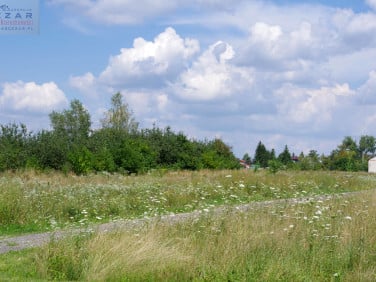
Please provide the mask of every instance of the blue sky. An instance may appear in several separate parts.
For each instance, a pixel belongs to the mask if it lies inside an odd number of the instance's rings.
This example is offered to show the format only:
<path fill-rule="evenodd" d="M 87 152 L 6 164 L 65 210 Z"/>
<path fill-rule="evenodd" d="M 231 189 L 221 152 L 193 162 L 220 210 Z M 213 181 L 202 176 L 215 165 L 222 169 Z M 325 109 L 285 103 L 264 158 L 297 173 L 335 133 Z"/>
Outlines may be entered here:
<path fill-rule="evenodd" d="M 40 0 L 40 35 L 0 35 L 0 48 L 2 56 L 0 72 L 0 123 L 23 122 L 32 130 L 50 127 L 48 115 L 51 111 L 67 108 L 71 99 L 77 98 L 88 108 L 95 127 L 109 104 L 111 95 L 120 90 L 142 127 L 151 127 L 153 123 L 161 127 L 170 126 L 177 131 L 183 131 L 190 137 L 199 139 L 220 137 L 233 148 L 239 158 L 247 152 L 253 155 L 256 145 L 260 140 L 270 149 L 282 150 L 285 144 L 296 154 L 314 149 L 321 153 L 330 153 L 347 135 L 357 139 L 363 134 L 376 135 L 376 0 L 339 0 L 333 1 L 315 0 L 226 0 L 159 1 L 143 0 Z"/>

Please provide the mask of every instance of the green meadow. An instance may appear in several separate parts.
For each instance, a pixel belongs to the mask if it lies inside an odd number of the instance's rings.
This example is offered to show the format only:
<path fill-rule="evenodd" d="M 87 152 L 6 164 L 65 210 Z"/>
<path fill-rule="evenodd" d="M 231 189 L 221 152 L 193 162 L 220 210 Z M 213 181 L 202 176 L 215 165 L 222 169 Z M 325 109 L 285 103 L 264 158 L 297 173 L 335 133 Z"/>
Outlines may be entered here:
<path fill-rule="evenodd" d="M 0 281 L 46 281 L 50 280 L 71 281 L 372 281 L 376 280 L 376 189 L 376 176 L 364 173 L 280 171 L 274 174 L 261 170 L 255 171 L 241 170 L 178 172 L 157 170 L 144 175 L 96 174 L 81 176 L 53 173 L 39 173 L 35 171 L 7 172 L 0 174 L 0 239 L 16 235 L 39 232 L 80 228 L 87 228 L 88 232 L 75 233 L 59 241 L 53 240 L 46 246 L 0 255 Z M 136 228 L 103 233 L 89 232 L 96 224 L 129 219 L 151 219 L 149 223 Z M 201 216 L 172 224 L 158 219 L 163 215 L 184 213 L 200 210 Z M 277 201 L 274 205 L 259 206 L 245 210 L 235 208 L 243 204 L 291 198 L 311 199 L 303 203 Z M 316 196 L 360 191 L 345 197 L 320 198 Z M 216 207 L 223 207 L 222 212 L 216 212 Z"/>

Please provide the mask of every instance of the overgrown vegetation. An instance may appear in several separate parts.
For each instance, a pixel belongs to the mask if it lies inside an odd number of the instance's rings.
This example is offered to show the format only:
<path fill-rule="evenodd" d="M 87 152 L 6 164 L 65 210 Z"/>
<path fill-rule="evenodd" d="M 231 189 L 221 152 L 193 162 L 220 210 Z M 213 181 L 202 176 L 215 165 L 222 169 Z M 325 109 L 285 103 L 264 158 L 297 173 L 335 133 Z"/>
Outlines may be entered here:
<path fill-rule="evenodd" d="M 280 204 L 243 211 L 229 210 L 218 215 L 206 210 L 200 218 L 173 224 L 158 222 L 137 230 L 127 230 L 106 234 L 86 234 L 76 235 L 61 241 L 54 241 L 42 248 L 20 253 L 12 253 L 0 256 L 0 279 L 13 279 L 102 281 L 282 281 L 375 281 L 376 265 L 376 237 L 375 233 L 376 193 L 372 190 L 356 196 L 323 200 L 314 200 L 305 204 Z"/>
<path fill-rule="evenodd" d="M 235 169 L 240 168 L 239 160 L 233 155 L 232 148 L 219 139 L 201 141 L 190 139 L 182 132 L 175 132 L 169 127 L 162 129 L 157 127 L 140 129 L 128 105 L 124 102 L 121 94 L 117 93 L 111 97 L 111 108 L 104 113 L 104 117 L 101 121 L 101 128 L 92 130 L 90 114 L 78 100 L 71 101 L 70 107 L 60 112 L 53 112 L 49 115 L 52 129 L 38 132 L 29 132 L 24 124 L 13 123 L 5 125 L 0 125 L 0 171 L 26 169 L 32 169 L 44 171 L 57 170 L 67 173 L 72 171 L 78 175 L 96 172 L 144 173 L 153 169 L 193 170 L 208 169 Z M 376 140 L 373 136 L 363 135 L 358 143 L 350 137 L 345 137 L 342 143 L 328 156 L 318 155 L 317 151 L 312 150 L 305 156 L 303 152 L 298 156 L 290 152 L 287 145 L 278 156 L 273 148 L 270 152 L 260 140 L 253 159 L 246 153 L 243 158 L 245 162 L 258 168 L 269 168 L 274 173 L 283 169 L 310 170 L 366 171 L 368 166 L 368 159 L 374 155 L 376 148 Z"/>
<path fill-rule="evenodd" d="M 77 174 L 86 174 L 90 172 L 100 171 L 130 173 L 136 173 L 145 172 L 155 168 L 199 170 L 207 168 L 214 169 L 232 169 L 239 168 L 239 164 L 229 146 L 219 139 L 208 141 L 191 140 L 182 132 L 176 133 L 168 127 L 162 129 L 155 127 L 151 129 L 138 129 L 138 124 L 134 119 L 126 103 L 122 101 L 121 93 L 117 93 L 112 98 L 112 107 L 106 112 L 102 122 L 102 128 L 95 130 L 91 130 L 91 121 L 89 113 L 78 100 L 72 100 L 70 108 L 60 112 L 52 112 L 49 117 L 51 122 L 52 130 L 45 130 L 35 133 L 29 132 L 24 124 L 15 124 L 1 125 L 0 136 L 0 171 L 30 168 L 44 171 L 53 169 L 68 172 L 72 171 Z"/>
<path fill-rule="evenodd" d="M 129 176 L 121 174 L 91 174 L 84 176 L 69 175 L 53 172 L 47 174 L 36 171 L 8 172 L 0 174 L 0 235 L 51 230 L 72 227 L 83 227 L 93 223 L 98 223 L 121 219 L 128 219 L 158 216 L 162 214 L 189 212 L 197 209 L 201 210 L 220 205 L 232 205 L 274 199 L 301 197 L 306 197 L 312 195 L 364 190 L 374 188 L 376 179 L 366 174 L 355 173 L 299 172 L 282 172 L 272 175 L 266 171 L 254 172 L 250 170 L 218 171 L 201 170 L 197 171 L 168 172 L 163 170 L 157 170 L 148 174 L 136 176 Z"/>
<path fill-rule="evenodd" d="M 349 172 L 366 170 L 368 158 L 375 153 L 375 137 L 362 135 L 358 145 L 351 137 L 347 137 L 330 156 L 319 155 L 313 149 L 307 156 L 291 154 L 287 145 L 278 156 L 259 142 L 254 159 L 247 155 L 243 158 L 249 163 L 256 163 L 255 170 L 232 170 L 239 168 L 239 163 L 229 146 L 219 139 L 208 141 L 191 140 L 183 133 L 173 132 L 170 127 L 140 130 L 130 111 L 119 93 L 112 97 L 112 107 L 104 116 L 101 129 L 91 130 L 90 114 L 77 99 L 72 101 L 69 109 L 50 114 L 52 129 L 33 133 L 21 124 L 0 125 L 0 236 L 77 227 L 91 228 L 93 224 L 135 218 L 153 218 L 158 216 L 200 210 L 202 218 L 169 226 L 159 222 L 144 229 L 108 234 L 95 234 L 88 232 L 51 243 L 44 248 L 0 255 L 0 281 L 10 279 L 112 281 L 273 281 L 372 281 L 376 279 L 375 231 L 375 191 L 370 191 L 363 197 L 325 201 L 312 201 L 308 204 L 280 205 L 243 212 L 230 212 L 231 206 L 256 201 L 291 198 L 306 198 L 319 195 L 371 189 L 375 187 L 376 178 L 370 174 Z M 219 215 L 212 212 L 216 206 L 229 206 L 229 213 Z M 324 170 L 340 170 L 348 172 L 328 172 Z M 270 170 L 257 170 L 266 167 Z"/>
<path fill-rule="evenodd" d="M 243 158 L 250 164 L 254 164 L 263 168 L 269 168 L 273 174 L 279 170 L 289 169 L 300 170 L 328 170 L 351 171 L 367 171 L 368 167 L 368 160 L 373 157 L 376 149 L 376 141 L 375 137 L 367 135 L 362 135 L 357 145 L 357 143 L 352 137 L 346 136 L 340 145 L 327 156 L 318 154 L 316 150 L 311 150 L 306 156 L 303 152 L 298 156 L 290 152 L 286 144 L 285 148 L 277 157 L 273 148 L 271 151 L 266 149 L 265 145 L 260 141 L 257 146 L 253 160 L 246 153 Z"/>

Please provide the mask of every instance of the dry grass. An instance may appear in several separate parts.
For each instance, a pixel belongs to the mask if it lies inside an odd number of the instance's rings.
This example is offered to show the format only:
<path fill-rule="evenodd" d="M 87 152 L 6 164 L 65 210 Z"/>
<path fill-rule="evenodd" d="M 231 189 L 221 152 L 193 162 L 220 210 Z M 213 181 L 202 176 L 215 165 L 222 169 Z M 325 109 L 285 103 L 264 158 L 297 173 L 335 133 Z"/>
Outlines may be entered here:
<path fill-rule="evenodd" d="M 158 222 L 139 230 L 93 235 L 83 237 L 74 237 L 61 242 L 56 242 L 38 252 L 39 272 L 43 278 L 70 279 L 89 281 L 376 281 L 376 220 L 376 191 L 371 191 L 352 198 L 314 201 L 308 204 L 282 205 L 260 208 L 245 212 L 229 210 L 224 214 L 218 215 L 207 213 L 200 218 L 172 225 Z M 77 265 L 77 270 L 66 269 L 66 265 Z"/>
<path fill-rule="evenodd" d="M 115 219 L 152 217 L 173 212 L 203 211 L 201 217 L 172 225 L 165 222 L 155 222 L 138 230 L 119 231 L 114 233 L 100 234 L 85 233 L 54 242 L 43 248 L 29 252 L 0 255 L 0 279 L 37 280 L 130 281 L 375 281 L 376 265 L 376 195 L 374 189 L 357 196 L 327 200 L 315 200 L 307 204 L 278 204 L 242 212 L 230 207 L 238 204 L 275 199 L 312 196 L 330 193 L 371 189 L 375 187 L 376 176 L 360 173 L 318 172 L 279 172 L 273 175 L 263 171 L 256 172 L 241 170 L 235 171 L 165 172 L 157 171 L 141 176 L 131 176 L 100 174 L 80 177 L 55 173 L 43 174 L 33 171 L 0 174 L 0 230 L 9 233 L 48 230 L 56 228 L 86 225 L 93 222 L 103 222 Z M 213 214 L 214 207 L 221 205 L 229 206 L 227 213 Z"/>
<path fill-rule="evenodd" d="M 254 172 L 245 170 L 233 171 L 203 171 L 192 172 L 183 171 L 175 172 L 154 171 L 146 175 L 132 176 L 101 174 L 96 174 L 85 176 L 66 175 L 59 173 L 39 173 L 35 171 L 9 172 L 0 174 L 0 235 L 52 230 L 60 228 L 81 227 L 93 223 L 107 222 L 113 220 L 152 217 L 164 214 L 186 212 L 208 209 L 221 205 L 232 205 L 274 199 L 313 196 L 321 194 L 363 190 L 374 188 L 376 181 L 376 177 L 360 173 L 308 172 L 279 172 L 273 175 L 265 171 Z"/>
<path fill-rule="evenodd" d="M 142 273 L 142 277 L 158 277 L 162 280 L 165 272 L 176 272 L 183 271 L 187 263 L 191 260 L 192 256 L 185 254 L 183 243 L 173 238 L 162 238 L 158 232 L 149 232 L 140 236 L 133 234 L 123 233 L 108 235 L 100 235 L 94 238 L 88 245 L 88 250 L 91 255 L 88 263 L 89 267 L 85 271 L 84 276 L 89 281 L 104 281 L 109 279 L 114 280 L 120 280 L 127 276 L 131 280 L 141 279 L 137 273 Z"/>

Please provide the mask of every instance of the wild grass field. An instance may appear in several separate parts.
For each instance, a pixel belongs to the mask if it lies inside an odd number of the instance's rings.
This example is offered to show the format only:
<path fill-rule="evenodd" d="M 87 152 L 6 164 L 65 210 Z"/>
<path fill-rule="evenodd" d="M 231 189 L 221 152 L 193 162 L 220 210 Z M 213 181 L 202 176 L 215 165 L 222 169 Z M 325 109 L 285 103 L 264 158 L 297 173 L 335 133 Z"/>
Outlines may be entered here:
<path fill-rule="evenodd" d="M 159 215 L 202 210 L 202 216 L 172 225 L 158 220 L 137 229 L 105 233 L 84 232 L 79 235 L 73 235 L 60 241 L 53 241 L 45 247 L 0 255 L 0 280 L 31 281 L 64 280 L 95 281 L 376 281 L 376 194 L 375 190 L 376 176 L 360 173 L 318 172 L 279 172 L 275 174 L 240 170 L 236 171 L 165 172 L 157 171 L 147 175 L 137 176 L 110 175 L 66 176 L 54 173 L 44 175 L 29 171 L 16 173 L 5 173 L 0 176 L 0 219 L 2 236 L 29 232 L 59 229 L 130 218 L 154 217 Z M 229 207 L 243 203 L 286 198 L 306 198 L 317 195 L 340 193 L 347 191 L 365 191 L 353 196 L 311 200 L 307 203 L 283 203 L 241 211 Z M 219 214 L 214 212 L 214 207 L 219 206 L 229 206 L 228 211 Z"/>

